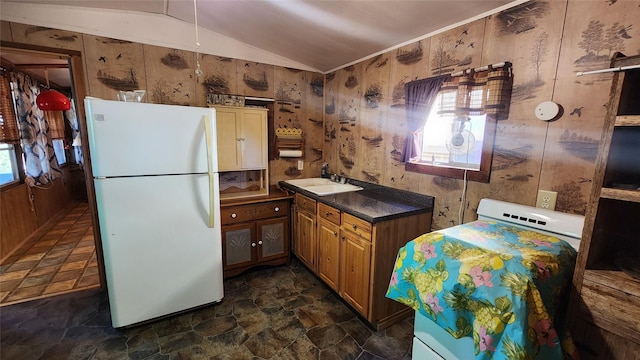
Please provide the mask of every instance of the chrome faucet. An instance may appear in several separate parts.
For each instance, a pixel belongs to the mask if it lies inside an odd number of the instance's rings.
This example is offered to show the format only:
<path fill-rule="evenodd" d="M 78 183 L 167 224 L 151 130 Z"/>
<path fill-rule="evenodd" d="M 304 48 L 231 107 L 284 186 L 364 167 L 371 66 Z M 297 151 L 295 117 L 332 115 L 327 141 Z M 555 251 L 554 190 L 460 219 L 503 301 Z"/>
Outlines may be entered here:
<path fill-rule="evenodd" d="M 331 181 L 342 184 L 346 184 L 347 182 L 347 178 L 343 176 L 341 176 L 337 174 L 331 174 L 330 177 Z"/>
<path fill-rule="evenodd" d="M 328 163 L 324 163 L 322 164 L 321 173 L 321 178 L 329 178 L 328 167 Z"/>

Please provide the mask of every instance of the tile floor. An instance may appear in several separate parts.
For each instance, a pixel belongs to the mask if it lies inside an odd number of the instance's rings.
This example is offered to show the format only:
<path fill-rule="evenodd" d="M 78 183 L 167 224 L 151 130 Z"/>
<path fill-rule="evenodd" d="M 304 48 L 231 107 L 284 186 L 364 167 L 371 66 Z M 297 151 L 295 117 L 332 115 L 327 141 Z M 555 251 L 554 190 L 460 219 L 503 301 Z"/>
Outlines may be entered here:
<path fill-rule="evenodd" d="M 17 303 L 24 301 L 78 290 L 94 288 L 99 286 L 99 280 L 91 219 L 87 203 L 78 203 L 70 206 L 40 228 L 35 234 L 0 265 L 0 306 Z"/>
<path fill-rule="evenodd" d="M 116 329 L 111 327 L 107 293 L 99 287 L 91 221 L 86 204 L 80 203 L 50 222 L 0 267 L 0 359 L 272 359 L 390 359 L 407 360 L 411 358 L 412 318 L 401 321 L 385 330 L 375 331 L 365 325 L 355 313 L 294 258 L 290 266 L 258 269 L 224 281 L 225 297 L 222 302 L 164 319 L 130 328 Z"/>
<path fill-rule="evenodd" d="M 331 291 L 294 259 L 289 266 L 260 269 L 224 281 L 225 296 L 222 302 L 161 320 L 131 328 L 115 329 L 111 327 L 108 301 L 105 290 L 96 289 L 71 293 L 7 306 L 0 308 L 0 359 L 250 359 L 356 359 L 360 360 L 387 359 L 407 360 L 411 358 L 412 319 L 405 319 L 382 331 L 372 331 Z"/>

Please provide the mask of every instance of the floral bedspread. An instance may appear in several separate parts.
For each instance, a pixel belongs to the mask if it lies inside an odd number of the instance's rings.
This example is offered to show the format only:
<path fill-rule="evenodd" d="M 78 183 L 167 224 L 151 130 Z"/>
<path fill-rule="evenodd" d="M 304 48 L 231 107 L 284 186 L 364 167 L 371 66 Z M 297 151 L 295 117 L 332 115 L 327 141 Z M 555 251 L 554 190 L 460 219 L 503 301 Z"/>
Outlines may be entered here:
<path fill-rule="evenodd" d="M 477 359 L 563 359 L 563 354 L 577 359 L 575 347 L 567 332 L 561 331 L 576 255 L 576 251 L 566 242 L 557 238 L 495 222 L 476 221 L 450 228 L 425 234 L 409 242 L 399 251 L 386 296 L 411 307 L 434 321 L 455 338 L 473 337 Z"/>

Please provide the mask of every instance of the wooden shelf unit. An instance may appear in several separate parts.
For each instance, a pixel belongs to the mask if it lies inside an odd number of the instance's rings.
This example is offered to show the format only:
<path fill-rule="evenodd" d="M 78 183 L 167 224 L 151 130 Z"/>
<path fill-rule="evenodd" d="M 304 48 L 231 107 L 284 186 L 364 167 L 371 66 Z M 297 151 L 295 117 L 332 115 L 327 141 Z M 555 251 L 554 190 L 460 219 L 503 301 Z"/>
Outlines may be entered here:
<path fill-rule="evenodd" d="M 573 280 L 579 305 L 576 313 L 581 321 L 586 321 L 586 328 L 592 328 L 574 336 L 577 342 L 589 356 L 597 354 L 596 358 L 627 359 L 629 354 L 640 354 L 640 271 L 640 266 L 636 267 L 640 254 L 640 222 L 638 218 L 640 211 L 640 104 L 637 100 L 637 95 L 640 91 L 640 68 L 614 74 L 608 108 L 599 149 L 590 200 L 586 211 L 584 228 Z M 612 67 L 640 65 L 640 56 L 613 58 Z"/>

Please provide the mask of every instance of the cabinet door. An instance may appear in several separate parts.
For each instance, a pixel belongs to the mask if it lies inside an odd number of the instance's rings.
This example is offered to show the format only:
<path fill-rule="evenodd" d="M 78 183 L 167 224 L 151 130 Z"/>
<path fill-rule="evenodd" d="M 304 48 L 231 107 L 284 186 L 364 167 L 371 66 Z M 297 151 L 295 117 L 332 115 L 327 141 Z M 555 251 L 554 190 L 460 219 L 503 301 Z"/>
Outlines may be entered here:
<path fill-rule="evenodd" d="M 265 168 L 267 165 L 267 122 L 265 111 L 253 109 L 244 109 L 242 112 L 242 139 L 241 143 L 242 149 L 241 166 L 245 169 L 250 169 Z"/>
<path fill-rule="evenodd" d="M 289 248 L 288 217 L 280 218 L 258 221 L 257 223 L 258 243 L 258 262 L 267 261 L 288 256 L 289 252 Z"/>
<path fill-rule="evenodd" d="M 239 124 L 240 120 L 238 110 L 232 109 L 216 108 L 216 125 L 217 137 L 218 163 L 219 171 L 232 170 L 237 170 L 240 166 L 240 155 L 241 135 L 239 132 L 240 128 Z"/>
<path fill-rule="evenodd" d="M 316 272 L 315 257 L 316 248 L 315 229 L 315 225 L 316 219 L 315 214 L 311 214 L 307 212 L 298 210 L 296 217 L 297 224 L 296 229 L 297 230 L 296 237 L 296 254 L 300 260 L 308 266 L 312 271 Z"/>
<path fill-rule="evenodd" d="M 255 227 L 254 223 L 247 223 L 245 224 L 222 226 L 223 260 L 224 270 L 253 265 L 257 260 L 255 249 L 257 245 L 255 241 Z"/>
<path fill-rule="evenodd" d="M 323 219 L 318 220 L 318 274 L 325 283 L 338 292 L 339 276 L 340 227 L 333 223 Z"/>
<path fill-rule="evenodd" d="M 371 270 L 371 243 L 358 237 L 358 236 L 347 231 L 343 231 L 341 239 L 341 248 L 340 257 L 341 261 L 340 288 L 339 294 L 366 318 L 368 315 L 369 291 L 369 277 Z"/>

